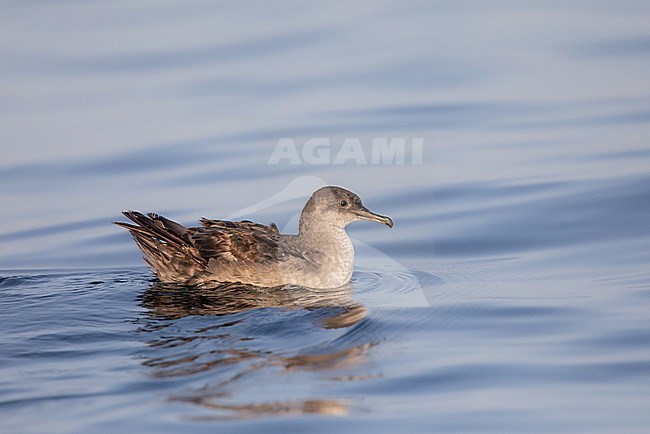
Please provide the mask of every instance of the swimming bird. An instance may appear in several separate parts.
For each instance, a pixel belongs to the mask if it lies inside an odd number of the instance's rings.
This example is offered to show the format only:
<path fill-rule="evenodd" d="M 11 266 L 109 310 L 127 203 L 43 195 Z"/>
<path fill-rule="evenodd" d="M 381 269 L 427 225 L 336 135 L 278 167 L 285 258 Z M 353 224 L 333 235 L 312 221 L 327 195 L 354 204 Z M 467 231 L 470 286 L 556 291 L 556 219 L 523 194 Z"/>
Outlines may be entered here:
<path fill-rule="evenodd" d="M 298 234 L 280 234 L 275 223 L 268 226 L 247 220 L 235 222 L 202 218 L 198 227 L 188 227 L 153 213 L 145 215 L 136 211 L 123 212 L 133 223 L 113 222 L 129 231 L 144 254 L 144 258 L 161 282 L 196 285 L 212 282 L 236 282 L 265 287 L 295 285 L 313 288 L 336 288 L 349 282 L 353 273 L 354 247 L 344 228 L 354 221 L 364 220 L 382 223 L 392 228 L 394 223 L 390 218 L 370 211 L 363 205 L 359 196 L 341 187 L 327 186 L 314 192 L 304 207 L 300 217 Z"/>

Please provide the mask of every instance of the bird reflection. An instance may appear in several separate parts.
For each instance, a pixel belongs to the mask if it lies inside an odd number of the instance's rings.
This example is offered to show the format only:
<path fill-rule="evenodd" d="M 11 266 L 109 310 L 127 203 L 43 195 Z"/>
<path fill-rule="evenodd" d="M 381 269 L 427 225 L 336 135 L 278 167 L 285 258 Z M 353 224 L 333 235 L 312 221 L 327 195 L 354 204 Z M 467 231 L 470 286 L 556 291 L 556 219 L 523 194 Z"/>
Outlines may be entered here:
<path fill-rule="evenodd" d="M 141 304 L 147 310 L 143 326 L 140 330 L 146 337 L 150 349 L 143 362 L 154 378 L 182 378 L 182 391 L 174 390 L 169 399 L 189 403 L 210 411 L 209 419 L 247 418 L 274 415 L 305 414 L 339 415 L 348 413 L 349 401 L 342 398 L 308 396 L 298 400 L 287 382 L 287 374 L 304 379 L 304 372 L 312 372 L 322 381 L 348 381 L 371 377 L 365 372 L 357 372 L 365 363 L 369 350 L 377 343 L 363 334 L 351 332 L 367 317 L 368 309 L 353 299 L 351 284 L 335 289 L 315 289 L 291 286 L 287 287 L 265 288 L 241 284 L 214 284 L 190 287 L 157 282 L 149 287 L 141 297 Z M 259 400 L 257 391 L 270 389 L 283 391 L 287 399 L 279 399 L 283 394 L 274 393 L 274 399 Z M 339 337 L 332 340 L 333 332 Z"/>
<path fill-rule="evenodd" d="M 349 406 L 349 401 L 345 399 L 312 399 L 300 401 L 282 401 L 266 403 L 245 405 L 229 405 L 216 402 L 205 401 L 193 402 L 205 408 L 211 409 L 220 412 L 230 413 L 230 416 L 207 416 L 190 418 L 199 421 L 252 418 L 273 415 L 281 415 L 314 414 L 336 416 L 342 416 L 348 414 Z"/>
<path fill-rule="evenodd" d="M 160 318 L 177 319 L 192 315 L 227 315 L 255 309 L 276 307 L 290 309 L 312 309 L 328 307 L 343 308 L 340 313 L 323 321 L 324 326 L 328 328 L 347 327 L 360 321 L 367 315 L 367 309 L 352 299 L 352 285 L 348 284 L 338 288 L 328 289 L 317 289 L 294 286 L 285 286 L 268 288 L 238 283 L 215 283 L 197 286 L 186 286 L 157 282 L 142 295 L 142 305 L 147 308 L 152 316 Z"/>

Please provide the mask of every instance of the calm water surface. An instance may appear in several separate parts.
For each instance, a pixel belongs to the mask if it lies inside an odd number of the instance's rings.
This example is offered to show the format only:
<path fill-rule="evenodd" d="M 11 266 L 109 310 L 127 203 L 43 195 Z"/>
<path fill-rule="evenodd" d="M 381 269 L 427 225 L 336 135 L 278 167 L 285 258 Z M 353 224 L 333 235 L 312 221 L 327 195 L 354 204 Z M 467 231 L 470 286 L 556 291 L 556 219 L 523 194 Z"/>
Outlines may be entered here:
<path fill-rule="evenodd" d="M 257 3 L 247 6 L 209 2 L 144 2 L 122 3 L 92 2 L 7 2 L 0 6 L 0 147 L 0 432 L 383 432 L 644 433 L 650 426 L 650 178 L 649 6 L 647 2 L 413 2 L 406 4 Z M 369 208 L 394 218 L 395 229 L 357 222 L 348 229 L 357 249 L 357 266 L 351 285 L 334 290 L 265 290 L 233 285 L 204 289 L 168 287 L 153 280 L 128 234 L 111 224 L 123 209 L 154 211 L 190 225 L 200 217 L 249 218 L 295 232 L 298 214 L 310 192 L 324 184 L 340 184 L 360 194 Z M 423 139 L 422 164 L 380 164 L 359 164 L 359 158 L 332 164 L 346 138 L 358 139 L 369 161 L 373 138 Z M 330 140 L 328 164 L 312 165 L 302 159 L 303 143 L 313 137 Z M 269 164 L 275 146 L 282 137 L 295 141 L 300 161 Z"/>

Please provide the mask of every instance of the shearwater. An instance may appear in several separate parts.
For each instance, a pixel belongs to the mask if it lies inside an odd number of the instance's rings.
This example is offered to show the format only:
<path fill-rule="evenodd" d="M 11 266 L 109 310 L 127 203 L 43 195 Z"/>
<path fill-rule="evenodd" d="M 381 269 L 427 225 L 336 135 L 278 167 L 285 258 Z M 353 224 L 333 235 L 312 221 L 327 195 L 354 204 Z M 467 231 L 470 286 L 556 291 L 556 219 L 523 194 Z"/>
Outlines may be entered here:
<path fill-rule="evenodd" d="M 281 234 L 275 224 L 267 226 L 246 220 L 237 222 L 202 218 L 200 227 L 187 227 L 154 213 L 145 215 L 136 211 L 126 211 L 122 213 L 136 224 L 114 222 L 129 231 L 144 254 L 144 258 L 162 282 L 194 285 L 212 282 L 237 282 L 266 287 L 293 285 L 315 288 L 334 288 L 348 283 L 352 277 L 354 258 L 354 247 L 344 228 L 354 221 L 364 220 L 382 223 L 392 228 L 393 222 L 390 218 L 370 211 L 364 206 L 358 195 L 340 187 L 326 186 L 314 192 L 302 210 L 298 234 Z"/>

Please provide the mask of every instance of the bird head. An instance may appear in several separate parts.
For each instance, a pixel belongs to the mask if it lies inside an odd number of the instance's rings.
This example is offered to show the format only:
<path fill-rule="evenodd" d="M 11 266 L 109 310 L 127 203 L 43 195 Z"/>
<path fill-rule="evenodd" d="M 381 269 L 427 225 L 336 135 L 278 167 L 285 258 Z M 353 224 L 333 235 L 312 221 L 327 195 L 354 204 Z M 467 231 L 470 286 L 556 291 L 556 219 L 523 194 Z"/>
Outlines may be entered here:
<path fill-rule="evenodd" d="M 371 221 L 382 223 L 392 228 L 394 223 L 389 217 L 377 214 L 367 209 L 363 204 L 359 196 L 352 192 L 340 187 L 328 186 L 320 189 L 313 193 L 303 210 L 300 221 L 300 228 L 301 232 L 307 230 L 314 225 L 324 226 L 333 225 L 337 227 L 342 228 L 353 222 L 362 220 Z"/>

